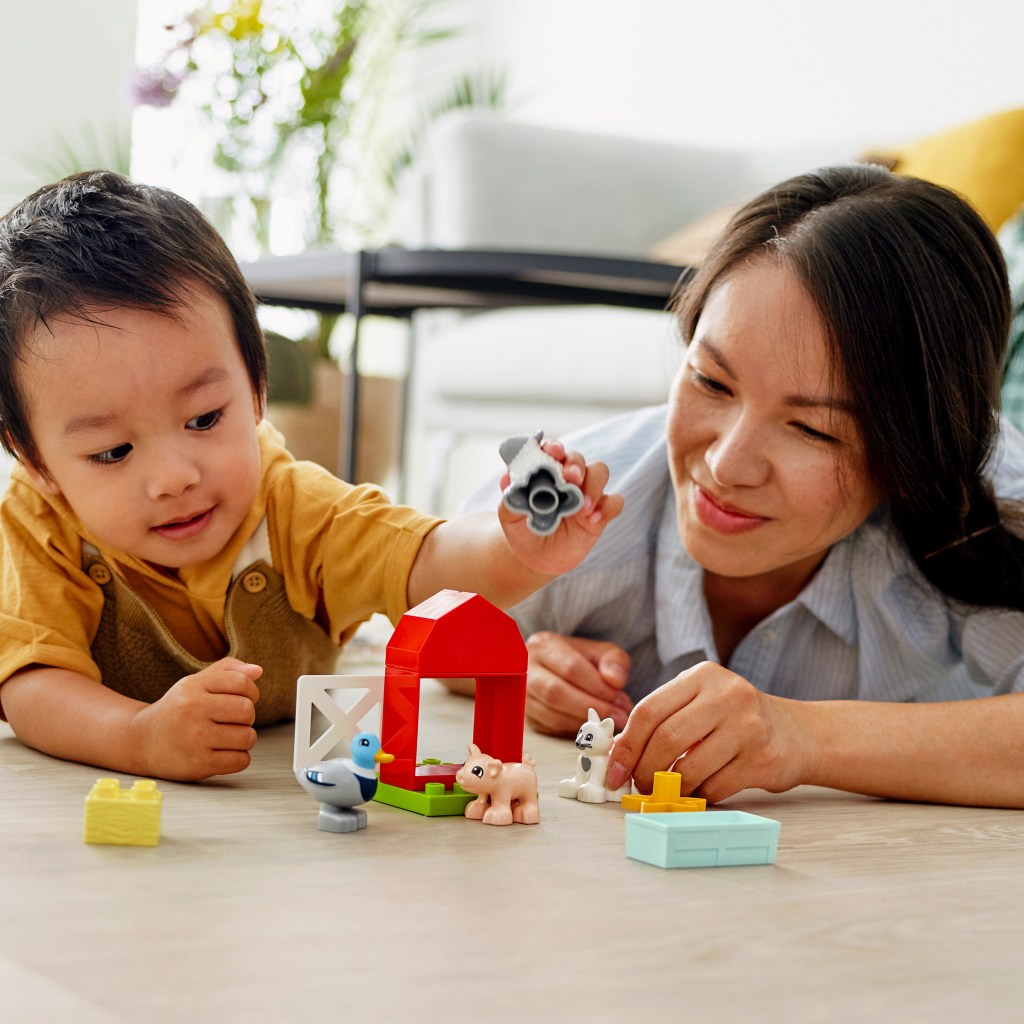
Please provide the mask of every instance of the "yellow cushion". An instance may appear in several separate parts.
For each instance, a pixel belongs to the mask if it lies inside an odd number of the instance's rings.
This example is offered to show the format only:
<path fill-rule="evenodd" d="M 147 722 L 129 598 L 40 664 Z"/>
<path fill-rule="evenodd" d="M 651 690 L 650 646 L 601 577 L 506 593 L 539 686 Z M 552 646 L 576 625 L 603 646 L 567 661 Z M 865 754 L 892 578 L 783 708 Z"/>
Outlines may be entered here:
<path fill-rule="evenodd" d="M 920 139 L 906 146 L 896 154 L 895 172 L 921 178 L 952 188 L 969 200 L 993 230 L 997 231 L 1024 202 L 1024 109 L 1015 109 L 995 114 L 956 128 Z"/>

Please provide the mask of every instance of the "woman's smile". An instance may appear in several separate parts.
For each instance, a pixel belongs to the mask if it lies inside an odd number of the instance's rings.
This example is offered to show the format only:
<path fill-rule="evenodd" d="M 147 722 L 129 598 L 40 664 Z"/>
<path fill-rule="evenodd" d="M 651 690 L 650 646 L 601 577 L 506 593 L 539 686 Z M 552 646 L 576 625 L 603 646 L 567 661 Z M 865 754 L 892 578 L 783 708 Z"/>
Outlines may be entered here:
<path fill-rule="evenodd" d="M 736 508 L 716 499 L 697 483 L 691 482 L 690 489 L 694 512 L 704 525 L 718 532 L 729 535 L 747 532 L 756 529 L 768 521 L 767 517 L 760 516 Z"/>

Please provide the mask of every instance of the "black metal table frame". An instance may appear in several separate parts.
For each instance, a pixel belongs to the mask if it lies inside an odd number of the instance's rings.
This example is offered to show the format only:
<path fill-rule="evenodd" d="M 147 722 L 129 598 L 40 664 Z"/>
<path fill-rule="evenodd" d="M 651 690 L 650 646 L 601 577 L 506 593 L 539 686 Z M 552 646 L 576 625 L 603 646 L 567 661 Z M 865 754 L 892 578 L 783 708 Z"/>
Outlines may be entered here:
<path fill-rule="evenodd" d="M 342 476 L 355 480 L 360 391 L 359 358 L 361 321 L 367 315 L 407 318 L 426 308 L 490 309 L 522 305 L 606 305 L 657 310 L 666 308 L 678 284 L 689 276 L 690 270 L 664 263 L 567 253 L 478 250 L 409 249 L 392 247 L 351 253 L 334 250 L 313 250 L 293 256 L 269 257 L 242 265 L 242 270 L 261 303 L 305 308 L 321 312 L 353 314 L 355 322 L 347 379 L 348 396 Z"/>

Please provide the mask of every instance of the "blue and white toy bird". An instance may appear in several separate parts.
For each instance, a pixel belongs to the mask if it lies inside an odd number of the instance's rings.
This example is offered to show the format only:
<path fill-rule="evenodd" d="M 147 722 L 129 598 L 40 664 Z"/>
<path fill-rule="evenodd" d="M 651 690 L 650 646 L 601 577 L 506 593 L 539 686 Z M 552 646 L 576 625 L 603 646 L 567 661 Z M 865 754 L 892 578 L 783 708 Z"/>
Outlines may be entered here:
<path fill-rule="evenodd" d="M 374 797 L 378 783 L 376 764 L 391 762 L 395 758 L 381 749 L 381 742 L 377 736 L 368 732 L 359 732 L 352 741 L 350 758 L 339 758 L 327 760 L 309 768 L 295 770 L 296 778 L 305 790 L 321 803 L 317 826 L 322 830 L 339 833 L 359 830 L 367 826 L 367 812 L 358 806 Z"/>

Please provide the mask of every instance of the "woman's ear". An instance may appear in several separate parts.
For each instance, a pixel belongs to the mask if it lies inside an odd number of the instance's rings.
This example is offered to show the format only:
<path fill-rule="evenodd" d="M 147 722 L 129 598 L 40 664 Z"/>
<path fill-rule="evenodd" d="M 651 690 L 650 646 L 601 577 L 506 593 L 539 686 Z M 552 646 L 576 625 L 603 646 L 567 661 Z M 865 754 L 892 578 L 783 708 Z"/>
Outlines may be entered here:
<path fill-rule="evenodd" d="M 255 421 L 258 425 L 263 419 L 265 414 L 266 402 L 266 393 L 257 393 L 253 391 L 253 398 Z"/>

